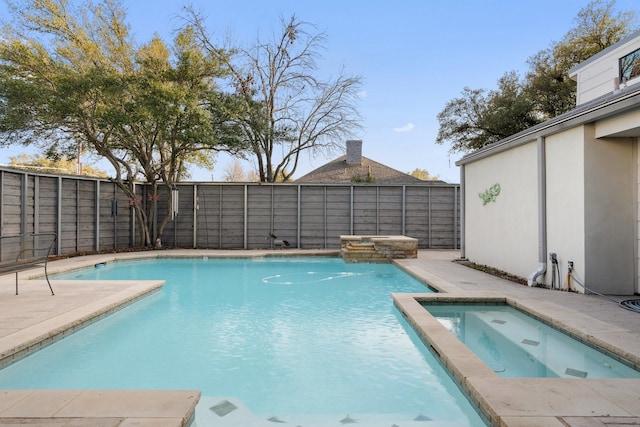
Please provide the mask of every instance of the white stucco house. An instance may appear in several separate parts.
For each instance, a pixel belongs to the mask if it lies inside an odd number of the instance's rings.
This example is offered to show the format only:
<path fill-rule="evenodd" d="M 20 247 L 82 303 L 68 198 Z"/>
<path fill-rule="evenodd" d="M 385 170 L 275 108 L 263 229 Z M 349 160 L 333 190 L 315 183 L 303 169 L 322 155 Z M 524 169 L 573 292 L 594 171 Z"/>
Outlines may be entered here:
<path fill-rule="evenodd" d="M 461 170 L 462 198 L 462 257 L 479 264 L 488 265 L 528 279 L 530 286 L 542 285 L 584 292 L 582 285 L 604 294 L 630 295 L 640 293 L 639 260 L 640 178 L 639 174 L 640 152 L 638 141 L 640 134 L 640 30 L 570 70 L 570 77 L 577 81 L 577 107 L 569 112 L 465 156 L 457 162 Z"/>

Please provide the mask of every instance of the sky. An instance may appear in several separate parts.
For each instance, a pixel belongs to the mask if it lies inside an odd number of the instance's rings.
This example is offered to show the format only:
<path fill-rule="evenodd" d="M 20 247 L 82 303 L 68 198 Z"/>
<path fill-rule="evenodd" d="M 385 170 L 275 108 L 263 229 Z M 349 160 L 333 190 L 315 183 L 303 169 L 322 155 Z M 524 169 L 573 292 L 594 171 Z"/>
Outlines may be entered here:
<path fill-rule="evenodd" d="M 449 101 L 460 96 L 464 88 L 492 90 L 505 72 L 516 70 L 522 77 L 528 68 L 527 59 L 557 41 L 573 27 L 578 12 L 588 4 L 589 0 L 394 0 L 326 0 L 320 1 L 290 0 L 193 0 L 189 3 L 172 0 L 121 0 L 127 12 L 128 21 L 138 42 L 148 42 L 157 32 L 167 43 L 171 41 L 173 32 L 180 24 L 179 15 L 184 4 L 191 4 L 207 16 L 207 25 L 214 37 L 222 41 L 229 36 L 237 45 L 249 47 L 258 39 L 268 40 L 279 30 L 281 18 L 287 19 L 294 15 L 300 20 L 310 23 L 326 35 L 325 49 L 318 63 L 318 72 L 328 76 L 335 75 L 342 69 L 346 75 L 358 75 L 363 79 L 362 93 L 357 106 L 363 119 L 361 128 L 352 139 L 362 139 L 364 156 L 406 173 L 419 167 L 449 183 L 459 183 L 459 169 L 454 163 L 462 157 L 462 153 L 450 153 L 448 146 L 435 144 L 439 126 L 437 115 Z M 234 159 L 221 154 L 213 170 L 191 169 L 192 179 L 198 181 L 221 180 Z M 345 153 L 339 152 L 331 155 L 313 157 L 303 154 L 303 161 L 293 175 L 297 178 Z M 7 164 L 10 156 L 34 151 L 21 147 L 0 149 L 0 164 Z M 616 0 L 616 9 L 640 11 L 638 0 Z M 5 12 L 4 3 L 0 3 L 0 14 Z M 243 166 L 247 171 L 252 166 L 246 162 Z"/>

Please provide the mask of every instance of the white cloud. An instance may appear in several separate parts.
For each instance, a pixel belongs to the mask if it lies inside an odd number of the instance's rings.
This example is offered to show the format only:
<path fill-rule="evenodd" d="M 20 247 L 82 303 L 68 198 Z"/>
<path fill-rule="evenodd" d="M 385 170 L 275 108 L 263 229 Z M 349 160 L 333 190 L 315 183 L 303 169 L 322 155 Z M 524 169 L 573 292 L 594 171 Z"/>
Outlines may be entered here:
<path fill-rule="evenodd" d="M 410 122 L 405 125 L 401 127 L 394 128 L 394 131 L 397 132 L 406 132 L 412 130 L 414 127 L 413 123 Z"/>
<path fill-rule="evenodd" d="M 357 93 L 357 97 L 359 97 L 361 99 L 365 99 L 367 96 L 367 91 L 363 90 Z"/>

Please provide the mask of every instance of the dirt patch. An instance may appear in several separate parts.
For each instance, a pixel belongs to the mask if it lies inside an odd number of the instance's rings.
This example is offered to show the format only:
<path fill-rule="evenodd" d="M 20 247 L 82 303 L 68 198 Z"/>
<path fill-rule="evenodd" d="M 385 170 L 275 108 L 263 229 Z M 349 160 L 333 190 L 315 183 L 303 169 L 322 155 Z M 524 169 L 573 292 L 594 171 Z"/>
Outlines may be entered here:
<path fill-rule="evenodd" d="M 495 268 L 484 265 L 477 264 L 467 260 L 459 259 L 452 261 L 457 263 L 476 270 L 481 271 L 488 274 L 523 285 L 527 285 L 527 279 L 517 276 L 511 274 Z"/>

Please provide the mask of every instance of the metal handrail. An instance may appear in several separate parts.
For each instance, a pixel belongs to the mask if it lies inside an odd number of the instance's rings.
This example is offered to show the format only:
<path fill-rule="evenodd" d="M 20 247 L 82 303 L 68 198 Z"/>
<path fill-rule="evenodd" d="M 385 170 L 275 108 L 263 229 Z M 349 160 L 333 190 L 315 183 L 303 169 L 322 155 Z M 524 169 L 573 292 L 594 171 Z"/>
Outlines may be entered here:
<path fill-rule="evenodd" d="M 25 233 L 25 234 L 6 236 L 0 236 L 0 245 L 6 241 L 17 240 L 19 245 L 15 258 L 8 262 L 2 263 L 0 260 L 0 274 L 5 273 L 15 272 L 16 276 L 16 295 L 18 295 L 18 273 L 22 271 L 40 266 L 44 267 L 46 280 L 52 295 L 55 295 L 48 276 L 48 261 L 57 240 L 57 233 Z M 37 245 L 41 238 L 51 237 L 51 241 L 48 245 L 40 247 Z M 25 257 L 29 252 L 31 256 Z"/>

